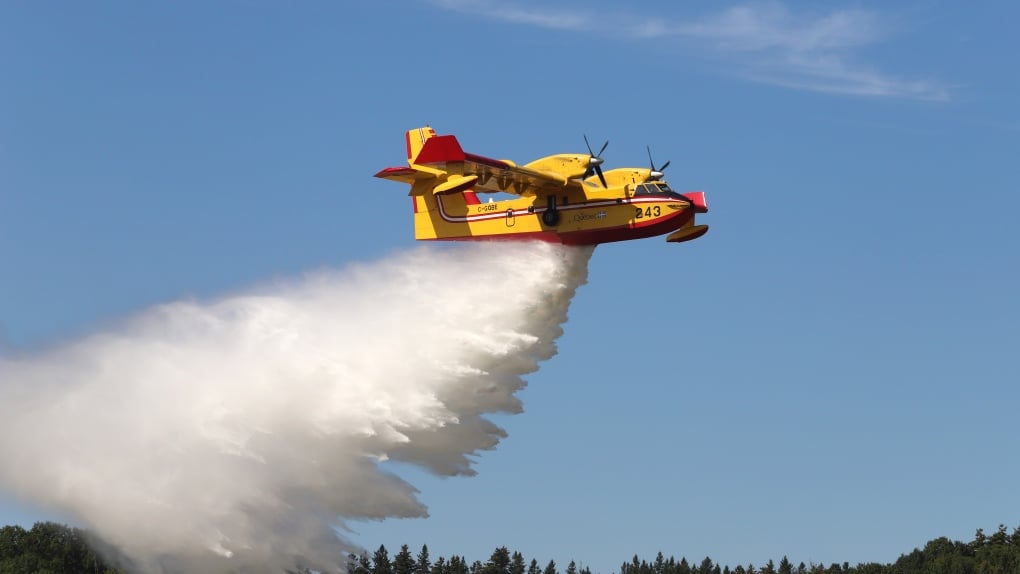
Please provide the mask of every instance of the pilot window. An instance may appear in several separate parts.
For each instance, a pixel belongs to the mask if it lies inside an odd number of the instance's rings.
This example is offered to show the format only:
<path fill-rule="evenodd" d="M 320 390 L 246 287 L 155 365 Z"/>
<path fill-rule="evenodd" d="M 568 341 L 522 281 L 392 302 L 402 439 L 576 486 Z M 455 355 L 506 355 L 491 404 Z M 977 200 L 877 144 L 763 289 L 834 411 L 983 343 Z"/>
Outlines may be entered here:
<path fill-rule="evenodd" d="M 637 186 L 635 193 L 635 195 L 648 195 L 674 197 L 679 195 L 666 185 L 665 183 L 648 183 Z"/>

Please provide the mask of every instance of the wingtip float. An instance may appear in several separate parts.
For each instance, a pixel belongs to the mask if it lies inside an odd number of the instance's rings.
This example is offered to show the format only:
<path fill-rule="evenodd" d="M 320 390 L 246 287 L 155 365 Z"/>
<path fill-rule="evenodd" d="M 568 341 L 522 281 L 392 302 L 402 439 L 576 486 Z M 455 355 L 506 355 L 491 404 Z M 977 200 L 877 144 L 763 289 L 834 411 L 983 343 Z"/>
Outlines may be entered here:
<path fill-rule="evenodd" d="M 661 179 L 668 162 L 656 170 L 649 153 L 650 168 L 620 168 L 602 171 L 602 156 L 608 142 L 595 155 L 585 137 L 588 154 L 559 154 L 538 159 L 522 166 L 508 160 L 499 160 L 464 152 L 454 135 L 438 135 L 428 126 L 406 131 L 407 167 L 388 167 L 374 176 L 409 184 L 413 202 L 416 240 L 516 240 L 535 239 L 573 245 L 589 245 L 669 234 L 665 240 L 675 243 L 693 240 L 705 234 L 709 226 L 695 224 L 695 215 L 708 212 L 704 191 L 676 193 Z M 482 202 L 477 194 L 507 193 L 519 196 L 508 200 Z"/>

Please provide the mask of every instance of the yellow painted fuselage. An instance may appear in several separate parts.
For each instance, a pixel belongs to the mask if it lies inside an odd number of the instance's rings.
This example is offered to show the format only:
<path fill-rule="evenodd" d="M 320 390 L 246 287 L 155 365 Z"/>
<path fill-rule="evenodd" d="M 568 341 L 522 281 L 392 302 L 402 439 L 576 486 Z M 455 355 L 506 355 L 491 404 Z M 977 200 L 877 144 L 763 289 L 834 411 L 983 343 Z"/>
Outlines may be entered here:
<path fill-rule="evenodd" d="M 540 239 L 570 244 L 594 244 L 655 236 L 689 227 L 696 233 L 701 230 L 692 228 L 696 208 L 689 199 L 674 193 L 636 193 L 639 184 L 631 184 L 618 189 L 586 189 L 584 195 L 576 192 L 527 196 L 507 200 L 481 199 L 472 192 L 448 195 L 425 194 L 413 197 L 414 203 L 415 237 L 420 240 L 525 239 Z"/>
<path fill-rule="evenodd" d="M 406 135 L 408 167 L 385 168 L 375 176 L 409 184 L 414 208 L 415 236 L 418 240 L 538 239 L 569 244 L 593 244 L 654 236 L 672 232 L 666 241 L 679 242 L 698 238 L 707 231 L 707 226 L 694 224 L 695 214 L 708 212 L 703 192 L 676 193 L 661 178 L 661 172 L 640 168 L 623 168 L 600 172 L 601 157 L 582 154 L 561 154 L 544 157 L 522 166 L 508 160 L 497 160 L 464 152 L 453 135 L 437 136 L 430 127 L 409 130 Z"/>

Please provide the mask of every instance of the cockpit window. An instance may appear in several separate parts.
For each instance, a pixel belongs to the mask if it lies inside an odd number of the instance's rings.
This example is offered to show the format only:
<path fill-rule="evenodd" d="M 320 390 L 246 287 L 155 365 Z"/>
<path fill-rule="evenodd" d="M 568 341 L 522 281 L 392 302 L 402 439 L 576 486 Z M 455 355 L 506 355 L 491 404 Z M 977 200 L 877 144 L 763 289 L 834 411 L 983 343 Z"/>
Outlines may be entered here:
<path fill-rule="evenodd" d="M 635 190 L 635 195 L 649 195 L 673 197 L 679 197 L 679 195 L 670 188 L 667 184 L 659 182 L 647 183 L 638 185 Z"/>

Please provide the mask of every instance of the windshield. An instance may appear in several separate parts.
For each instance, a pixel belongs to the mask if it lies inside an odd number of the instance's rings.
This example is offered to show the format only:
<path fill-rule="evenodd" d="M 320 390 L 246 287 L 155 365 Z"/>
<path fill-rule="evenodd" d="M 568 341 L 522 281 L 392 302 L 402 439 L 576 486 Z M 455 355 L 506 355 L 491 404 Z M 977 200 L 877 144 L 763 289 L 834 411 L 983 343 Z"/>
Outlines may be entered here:
<path fill-rule="evenodd" d="M 638 185 L 635 191 L 636 196 L 654 196 L 677 197 L 681 196 L 675 192 L 665 183 L 656 182 Z"/>

